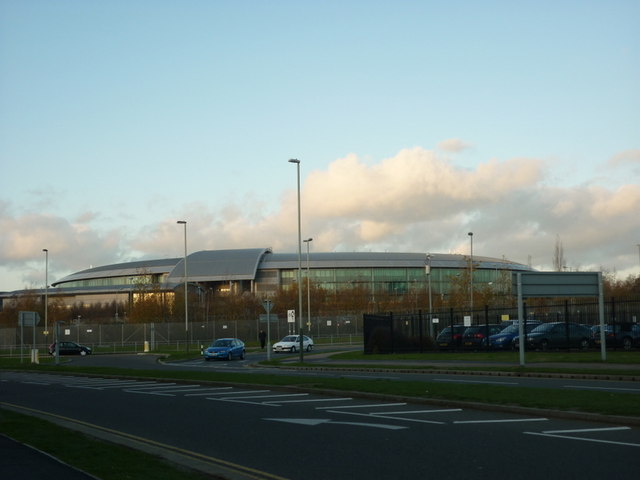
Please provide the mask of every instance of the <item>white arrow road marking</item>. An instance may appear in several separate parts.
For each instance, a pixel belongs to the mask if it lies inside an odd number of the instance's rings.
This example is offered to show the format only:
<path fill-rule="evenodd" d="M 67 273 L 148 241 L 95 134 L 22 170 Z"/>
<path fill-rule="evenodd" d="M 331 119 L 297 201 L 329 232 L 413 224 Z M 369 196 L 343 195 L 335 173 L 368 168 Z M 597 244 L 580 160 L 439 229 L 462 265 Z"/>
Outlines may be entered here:
<path fill-rule="evenodd" d="M 357 426 L 370 427 L 394 430 L 405 429 L 408 427 L 391 425 L 356 422 L 345 422 L 333 421 L 330 419 L 308 419 L 300 418 L 302 419 L 286 418 L 266 418 L 263 420 L 274 421 L 310 426 L 314 426 L 327 423 L 345 425 Z"/>

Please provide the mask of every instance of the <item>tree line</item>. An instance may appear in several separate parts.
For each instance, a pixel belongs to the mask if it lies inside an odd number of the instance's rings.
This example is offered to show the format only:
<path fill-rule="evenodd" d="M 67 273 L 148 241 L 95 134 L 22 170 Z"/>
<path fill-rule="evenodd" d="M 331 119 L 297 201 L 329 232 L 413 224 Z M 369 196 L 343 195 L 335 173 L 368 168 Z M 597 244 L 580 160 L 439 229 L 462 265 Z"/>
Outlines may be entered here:
<path fill-rule="evenodd" d="M 356 284 L 335 293 L 311 282 L 307 296 L 307 283 L 303 281 L 303 308 L 302 317 L 306 319 L 308 310 L 307 297 L 311 298 L 310 307 L 312 317 L 334 317 L 382 312 L 426 312 L 446 309 L 461 310 L 470 306 L 471 296 L 468 270 L 450 278 L 450 289 L 447 294 L 433 293 L 430 298 L 427 290 L 423 288 L 410 289 L 405 292 L 372 292 L 364 285 Z M 66 305 L 61 298 L 51 294 L 48 298 L 47 318 L 50 325 L 59 321 L 72 324 L 76 322 L 105 323 L 140 323 L 184 321 L 184 291 L 179 288 L 174 292 L 163 292 L 158 285 L 137 285 L 130 296 L 130 301 L 114 301 Z M 189 320 L 193 322 L 206 322 L 212 320 L 254 320 L 266 312 L 262 306 L 263 298 L 249 292 L 214 294 L 207 292 L 189 290 L 188 302 Z M 45 314 L 43 295 L 28 290 L 10 302 L 6 302 L 0 314 L 0 327 L 17 327 L 19 311 L 34 311 L 39 313 L 43 325 Z M 473 306 L 477 309 L 485 306 L 510 308 L 515 306 L 515 300 L 506 285 L 479 284 L 472 289 Z M 640 275 L 632 275 L 624 279 L 618 279 L 616 274 L 608 273 L 603 276 L 605 298 L 614 298 L 618 300 L 635 300 L 640 298 Z M 274 305 L 271 313 L 286 318 L 288 309 L 298 310 L 298 285 L 294 282 L 290 288 L 281 288 L 269 297 Z"/>

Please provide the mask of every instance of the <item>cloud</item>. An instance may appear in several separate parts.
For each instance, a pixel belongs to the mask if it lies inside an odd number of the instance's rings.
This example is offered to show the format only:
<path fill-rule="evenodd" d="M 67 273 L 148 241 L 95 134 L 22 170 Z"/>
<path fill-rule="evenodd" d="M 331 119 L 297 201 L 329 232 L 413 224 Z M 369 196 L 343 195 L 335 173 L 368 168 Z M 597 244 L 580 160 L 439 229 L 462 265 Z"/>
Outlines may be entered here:
<path fill-rule="evenodd" d="M 433 152 L 418 148 L 401 150 L 397 155 L 372 166 L 366 165 L 353 154 L 332 163 L 326 171 L 311 172 L 304 185 L 304 201 L 307 210 L 311 216 L 325 218 L 343 217 L 353 219 L 364 219 L 380 222 L 388 222 L 390 218 L 397 222 L 410 222 L 441 219 L 466 209 L 474 209 L 480 204 L 489 204 L 499 201 L 511 192 L 533 187 L 545 176 L 542 162 L 536 160 L 516 159 L 504 162 L 491 161 L 481 164 L 473 171 L 457 167 L 441 159 Z"/>
<path fill-rule="evenodd" d="M 458 153 L 465 150 L 471 148 L 471 145 L 459 139 L 454 138 L 448 139 L 439 142 L 437 146 L 439 150 L 446 152 L 453 153 Z"/>
<path fill-rule="evenodd" d="M 0 237 L 0 264 L 5 272 L 18 272 L 23 285 L 14 285 L 13 288 L 44 284 L 40 262 L 44 263 L 44 248 L 49 250 L 49 263 L 50 281 L 55 281 L 57 277 L 95 265 L 115 263 L 121 258 L 121 234 L 116 230 L 103 230 L 98 226 L 86 222 L 95 216 L 91 214 L 83 214 L 80 219 L 73 223 L 67 219 L 55 215 L 30 213 L 16 215 L 11 213 L 9 206 L 6 202 L 0 210 L 0 229 L 3 233 Z"/>
<path fill-rule="evenodd" d="M 612 157 L 606 164 L 610 167 L 615 167 L 622 166 L 628 164 L 640 166 L 640 149 L 632 149 L 617 154 Z"/>
<path fill-rule="evenodd" d="M 488 160 L 469 170 L 443 159 L 436 152 L 420 148 L 410 148 L 374 163 L 351 154 L 332 162 L 324 169 L 312 171 L 302 182 L 302 236 L 313 237 L 311 251 L 396 251 L 469 253 L 468 231 L 474 231 L 474 254 L 504 258 L 550 269 L 557 235 L 561 238 L 568 264 L 573 267 L 625 271 L 637 267 L 637 245 L 640 232 L 640 186 L 633 182 L 614 187 L 590 184 L 567 187 L 548 184 L 548 166 L 539 159 L 515 158 L 503 161 Z M 177 219 L 187 219 L 188 250 L 271 247 L 277 252 L 297 251 L 297 212 L 296 191 L 282 192 L 278 208 L 268 210 L 265 204 L 249 194 L 224 204 L 201 202 L 173 206 L 164 218 L 151 217 L 144 208 L 109 229 L 100 222 L 114 212 L 86 211 L 75 215 L 72 219 L 25 210 L 16 215 L 8 201 L 0 202 L 0 275 L 5 283 L 0 289 L 18 289 L 25 285 L 42 284 L 42 247 L 50 250 L 50 279 L 58 279 L 67 274 L 90 267 L 143 258 L 181 257 L 183 253 L 183 226 L 175 224 Z M 18 273 L 23 284 L 6 283 Z"/>

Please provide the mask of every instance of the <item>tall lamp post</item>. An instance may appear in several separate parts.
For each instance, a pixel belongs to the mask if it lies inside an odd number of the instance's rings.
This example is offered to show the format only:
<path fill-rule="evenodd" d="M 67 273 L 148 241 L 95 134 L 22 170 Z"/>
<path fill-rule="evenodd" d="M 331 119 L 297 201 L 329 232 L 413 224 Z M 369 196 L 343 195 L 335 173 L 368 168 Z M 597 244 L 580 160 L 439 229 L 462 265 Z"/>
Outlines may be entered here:
<path fill-rule="evenodd" d="M 309 254 L 310 242 L 312 242 L 313 238 L 309 238 L 302 241 L 306 243 L 307 249 L 307 314 L 308 312 L 307 319 L 307 326 L 310 332 L 311 330 L 311 320 L 310 297 L 310 271 Z"/>
<path fill-rule="evenodd" d="M 431 254 L 427 254 L 427 259 L 426 272 L 428 276 L 428 289 L 429 311 L 429 322 L 430 336 L 433 337 L 433 332 L 432 309 L 432 299 L 431 276 Z"/>
<path fill-rule="evenodd" d="M 186 346 L 187 352 L 189 349 L 189 339 L 188 335 L 189 331 L 188 318 L 188 289 L 187 256 L 187 222 L 181 220 L 176 223 L 184 225 L 184 292 L 185 314 L 185 326 Z"/>
<path fill-rule="evenodd" d="M 44 249 L 42 250 L 45 254 L 45 306 L 45 310 L 44 314 L 45 320 L 45 328 L 44 333 L 46 341 L 48 334 L 48 249 Z"/>
<path fill-rule="evenodd" d="M 469 282 L 470 288 L 470 315 L 473 322 L 473 232 L 469 232 L 468 234 L 470 238 L 470 264 L 469 268 L 470 272 Z"/>
<path fill-rule="evenodd" d="M 297 215 L 298 237 L 298 269 L 297 278 L 299 307 L 298 311 L 299 319 L 300 361 L 302 363 L 304 358 L 303 355 L 303 336 L 302 311 L 302 296 L 301 279 L 302 275 L 301 256 L 302 245 L 301 230 L 301 218 L 300 195 L 300 160 L 296 159 L 290 159 L 289 162 L 296 164 L 297 174 Z"/>

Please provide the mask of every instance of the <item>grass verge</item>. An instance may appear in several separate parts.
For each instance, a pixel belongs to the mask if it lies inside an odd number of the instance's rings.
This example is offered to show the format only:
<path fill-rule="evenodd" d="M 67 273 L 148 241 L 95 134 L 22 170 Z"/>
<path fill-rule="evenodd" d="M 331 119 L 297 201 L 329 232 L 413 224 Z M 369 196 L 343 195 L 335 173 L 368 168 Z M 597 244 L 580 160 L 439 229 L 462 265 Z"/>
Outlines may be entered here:
<path fill-rule="evenodd" d="M 182 469 L 158 457 L 121 446 L 102 441 L 59 426 L 48 421 L 0 408 L 0 431 L 9 437 L 48 453 L 68 464 L 80 469 L 104 480 L 116 480 L 146 478 L 157 480 L 211 480 L 213 477 L 188 470 Z"/>
<path fill-rule="evenodd" d="M 15 369 L 107 376 L 129 377 L 206 383 L 245 384 L 289 388 L 302 388 L 412 397 L 424 399 L 449 400 L 561 410 L 579 411 L 607 415 L 640 416 L 638 405 L 639 398 L 638 394 L 581 390 L 580 391 L 476 384 L 460 384 L 436 382 L 387 380 L 381 379 L 355 379 L 351 378 L 249 373 L 208 371 L 138 370 L 103 367 L 80 367 L 69 365 L 23 365 Z"/>

